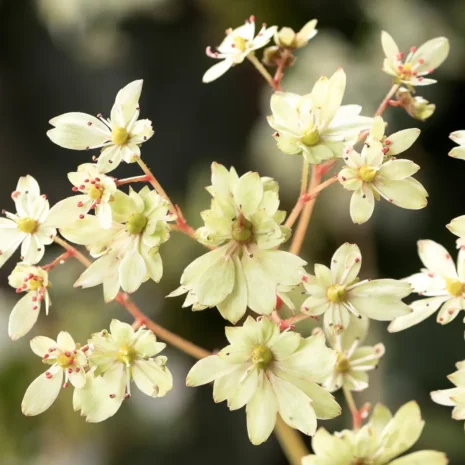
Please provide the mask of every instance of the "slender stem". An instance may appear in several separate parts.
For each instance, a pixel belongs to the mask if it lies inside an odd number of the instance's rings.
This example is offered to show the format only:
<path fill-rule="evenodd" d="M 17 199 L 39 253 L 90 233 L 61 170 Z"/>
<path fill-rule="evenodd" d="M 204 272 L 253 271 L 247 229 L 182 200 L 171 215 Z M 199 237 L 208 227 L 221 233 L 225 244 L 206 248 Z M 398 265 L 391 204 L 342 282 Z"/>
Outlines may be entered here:
<path fill-rule="evenodd" d="M 391 99 L 394 94 L 396 93 L 400 86 L 400 84 L 394 84 L 389 91 L 386 96 L 380 104 L 375 114 L 375 116 L 380 116 L 385 110 L 388 106 Z"/>
<path fill-rule="evenodd" d="M 281 82 L 282 78 L 284 75 L 284 69 L 287 61 L 291 53 L 289 49 L 284 49 L 281 55 L 281 59 L 278 65 L 274 78 L 273 77 L 275 91 L 276 90 L 280 90 L 281 88 Z"/>
<path fill-rule="evenodd" d="M 308 183 L 309 171 L 309 164 L 305 157 L 301 157 L 303 158 L 302 174 L 301 185 L 300 194 L 301 196 L 306 192 Z"/>
<path fill-rule="evenodd" d="M 250 53 L 247 57 L 249 60 L 254 66 L 258 71 L 265 79 L 268 83 L 275 91 L 279 90 L 279 84 L 277 87 L 273 78 L 264 66 L 258 59 L 254 53 Z"/>
<path fill-rule="evenodd" d="M 119 186 L 126 184 L 140 182 L 150 182 L 151 178 L 147 175 L 143 175 L 139 176 L 136 176 L 122 179 L 118 180 L 115 180 L 116 185 Z"/>
<path fill-rule="evenodd" d="M 343 386 L 343 390 L 344 396 L 352 416 L 353 424 L 353 429 L 355 430 L 359 429 L 361 425 L 362 417 L 356 405 L 351 391 L 347 388 Z"/>
<path fill-rule="evenodd" d="M 205 357 L 211 355 L 208 351 L 196 345 L 159 325 L 146 316 L 129 297 L 126 293 L 119 292 L 115 300 L 123 306 L 134 318 L 137 323 L 146 325 L 156 336 L 195 358 L 200 359 Z M 93 263 L 74 247 L 66 241 L 56 236 L 55 242 L 60 245 L 87 268 Z"/>
<path fill-rule="evenodd" d="M 47 264 L 42 266 L 42 267 L 45 271 L 49 271 L 56 267 L 59 264 L 61 264 L 68 260 L 73 254 L 69 251 L 67 250 L 56 258 L 51 262 Z"/>
<path fill-rule="evenodd" d="M 282 419 L 278 413 L 275 429 L 275 433 L 282 449 L 290 465 L 301 465 L 303 457 L 309 454 L 309 452 L 299 432 L 289 427 Z"/>

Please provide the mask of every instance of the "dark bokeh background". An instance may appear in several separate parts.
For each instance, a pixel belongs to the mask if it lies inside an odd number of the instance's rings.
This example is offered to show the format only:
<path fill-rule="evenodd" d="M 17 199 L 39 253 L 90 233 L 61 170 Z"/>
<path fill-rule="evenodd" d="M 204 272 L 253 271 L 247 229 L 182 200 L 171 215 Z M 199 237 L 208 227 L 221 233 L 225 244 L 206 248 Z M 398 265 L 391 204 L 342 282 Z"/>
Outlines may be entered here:
<path fill-rule="evenodd" d="M 363 276 L 402 278 L 420 268 L 415 240 L 431 237 L 453 251 L 455 239 L 443 226 L 465 211 L 465 162 L 446 157 L 453 144 L 447 137 L 451 131 L 465 128 L 465 66 L 464 41 L 465 6 L 462 0 L 191 0 L 0 0 L 0 191 L 2 208 L 13 208 L 9 196 L 19 176 L 28 173 L 36 177 L 52 203 L 72 193 L 65 174 L 87 160 L 87 153 L 68 151 L 52 144 L 45 135 L 50 117 L 69 111 L 108 114 L 117 90 L 134 79 L 143 78 L 142 116 L 152 119 L 157 135 L 143 147 L 143 157 L 195 227 L 200 225 L 199 211 L 208 207 L 208 196 L 202 187 L 209 184 L 209 165 L 213 159 L 242 171 L 254 169 L 281 182 L 283 208 L 290 209 L 298 192 L 300 160 L 277 152 L 266 119 L 270 92 L 248 62 L 208 86 L 201 83 L 201 75 L 213 62 L 204 55 L 205 46 L 219 43 L 225 28 L 238 25 L 252 13 L 269 24 L 289 25 L 297 29 L 314 16 L 320 19 L 319 32 L 283 80 L 285 89 L 305 93 L 321 74 L 330 74 L 342 65 L 349 76 L 345 103 L 363 103 L 365 114 L 372 114 L 391 84 L 389 78 L 380 71 L 383 56 L 379 39 L 380 29 L 388 29 L 404 50 L 441 34 L 450 38 L 453 52 L 435 76 L 440 83 L 419 90 L 421 95 L 437 104 L 437 113 L 425 123 L 418 123 L 397 109 L 387 109 L 390 132 L 407 127 L 422 127 L 422 136 L 407 155 L 422 166 L 419 177 L 430 193 L 429 208 L 415 213 L 378 203 L 373 220 L 362 226 L 353 226 L 348 217 L 349 194 L 336 185 L 320 197 L 302 255 L 311 262 L 326 261 L 343 241 L 357 241 L 364 256 Z M 166 398 L 153 400 L 136 392 L 113 420 L 90 426 L 71 409 L 71 390 L 62 393 L 53 407 L 38 418 L 24 418 L 19 407 L 26 386 L 44 369 L 29 349 L 29 336 L 41 334 L 53 337 L 63 328 L 84 342 L 90 333 L 106 327 L 113 316 L 130 321 L 117 304 L 103 305 L 101 288 L 75 291 L 72 284 L 82 270 L 78 263 L 68 263 L 52 274 L 52 309 L 26 337 L 13 344 L 7 337 L 7 319 L 18 296 L 6 284 L 12 261 L 0 271 L 0 349 L 0 463 L 7 465 L 108 465 L 173 464 L 212 465 L 260 464 L 277 465 L 286 463 L 274 437 L 258 448 L 247 441 L 244 410 L 230 413 L 224 404 L 214 405 L 210 386 L 196 389 L 184 388 L 184 377 L 194 361 L 173 349 L 166 350 L 176 387 Z M 388 351 L 367 392 L 356 395 L 357 403 L 382 400 L 393 409 L 412 399 L 418 400 L 427 423 L 418 447 L 445 450 L 454 465 L 465 464 L 463 425 L 450 419 L 450 409 L 432 403 L 428 391 L 449 387 L 446 375 L 454 371 L 454 363 L 465 356 L 461 318 L 443 328 L 432 319 L 401 334 L 388 335 L 384 325 L 373 325 L 371 340 L 385 342 Z M 203 249 L 176 234 L 161 250 L 166 270 L 161 284 L 146 283 L 134 298 L 145 312 L 162 324 L 210 350 L 224 345 L 224 323 L 215 310 L 195 313 L 181 308 L 181 299 L 165 300 L 164 296 L 176 287 L 182 270 Z M 350 419 L 345 415 L 324 425 L 331 430 L 346 428 Z M 120 177 L 138 174 L 136 167 L 125 165 L 116 173 Z M 47 260 L 59 255 L 60 249 L 50 247 Z M 306 334 L 312 329 L 308 322 L 299 327 Z"/>

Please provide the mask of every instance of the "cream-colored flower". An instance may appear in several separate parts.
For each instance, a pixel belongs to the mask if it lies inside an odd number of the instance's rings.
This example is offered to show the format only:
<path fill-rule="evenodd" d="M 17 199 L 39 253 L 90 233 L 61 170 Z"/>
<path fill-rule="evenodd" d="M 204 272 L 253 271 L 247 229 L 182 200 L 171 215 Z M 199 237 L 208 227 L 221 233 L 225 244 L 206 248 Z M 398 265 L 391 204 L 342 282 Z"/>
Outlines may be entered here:
<path fill-rule="evenodd" d="M 203 83 L 209 83 L 217 79 L 227 72 L 232 66 L 242 63 L 248 55 L 254 53 L 254 51 L 267 45 L 277 30 L 276 26 L 269 27 L 263 26 L 255 37 L 255 17 L 251 16 L 244 25 L 234 29 L 227 29 L 225 38 L 217 48 L 217 51 L 213 52 L 209 46 L 206 51 L 208 57 L 221 60 L 220 62 L 214 65 L 205 72 L 202 79 Z"/>
<path fill-rule="evenodd" d="M 411 177 L 421 168 L 411 161 L 404 159 L 392 159 L 392 157 L 406 150 L 413 144 L 420 134 L 420 129 L 408 129 L 395 133 L 388 137 L 384 137 L 384 122 L 381 117 L 377 117 L 360 155 L 352 148 L 346 148 L 344 155 L 344 160 L 347 166 L 339 172 L 338 179 L 343 187 L 353 192 L 350 205 L 350 214 L 354 223 L 360 224 L 365 222 L 371 217 L 374 210 L 375 201 L 383 197 L 389 202 L 400 207 L 408 209 L 421 209 L 427 205 L 427 193 L 421 183 Z"/>
<path fill-rule="evenodd" d="M 267 440 L 274 428 L 278 412 L 288 425 L 299 430 L 308 435 L 314 435 L 317 424 L 317 418 L 326 419 L 332 418 L 340 414 L 340 407 L 331 394 L 317 384 L 322 382 L 332 370 L 336 361 L 336 352 L 325 346 L 325 338 L 322 333 L 305 339 L 300 334 L 289 331 L 280 332 L 278 326 L 265 317 L 256 321 L 249 316 L 242 327 L 226 327 L 226 336 L 231 345 L 224 347 L 217 355 L 210 356 L 197 362 L 188 374 L 186 382 L 188 386 L 198 386 L 214 381 L 213 394 L 215 402 L 227 401 L 230 410 L 235 410 L 246 406 L 248 437 L 255 446 Z"/>
<path fill-rule="evenodd" d="M 344 243 L 334 254 L 331 261 L 331 269 L 321 264 L 315 264 L 315 275 L 307 275 L 302 279 L 306 292 L 311 296 L 302 303 L 301 312 L 317 317 L 324 314 L 324 321 L 325 329 L 330 328 L 337 332 L 344 330 L 349 326 L 351 314 L 357 317 L 365 316 L 372 319 L 383 321 L 389 321 L 398 316 L 405 315 L 412 311 L 401 300 L 411 293 L 411 287 L 409 283 L 391 279 L 367 280 L 359 281 L 358 276 L 361 266 L 362 259 L 360 250 L 356 244 Z"/>
<path fill-rule="evenodd" d="M 24 263 L 32 265 L 38 263 L 43 257 L 45 250 L 45 246 L 52 243 L 56 234 L 56 229 L 50 226 L 47 220 L 49 209 L 49 203 L 45 196 L 40 194 L 40 189 L 36 180 L 32 176 L 28 175 L 19 179 L 16 189 L 12 194 L 12 199 L 14 200 L 17 212 L 14 214 L 4 211 L 6 218 L 0 218 L 0 269 L 21 244 L 21 256 Z"/>
<path fill-rule="evenodd" d="M 331 78 L 321 77 L 314 86 L 311 93 L 303 96 L 288 92 L 277 92 L 272 95 L 271 100 L 272 116 L 267 117 L 271 127 L 277 131 L 274 135 L 279 149 L 286 154 L 302 154 L 311 163 L 320 163 L 331 158 L 343 156 L 343 146 L 355 143 L 360 132 L 372 126 L 373 118 L 359 116 L 362 109 L 359 105 L 347 105 L 341 106 L 346 84 L 346 76 L 343 70 L 339 69 Z"/>
<path fill-rule="evenodd" d="M 292 28 L 288 27 L 284 27 L 282 28 L 274 34 L 274 40 L 277 46 L 284 48 L 292 49 L 301 48 L 307 45 L 310 40 L 317 35 L 317 30 L 316 28 L 318 20 L 314 19 L 308 22 L 303 26 L 299 32 L 295 32 Z"/>
<path fill-rule="evenodd" d="M 465 160 L 465 130 L 461 130 L 453 132 L 450 135 L 450 139 L 459 145 L 459 146 L 454 148 L 450 151 L 448 155 L 454 158 Z"/>
<path fill-rule="evenodd" d="M 48 337 L 38 336 L 31 340 L 31 348 L 34 353 L 42 358 L 43 363 L 51 365 L 48 370 L 33 381 L 26 391 L 22 404 L 22 412 L 28 416 L 35 416 L 45 411 L 53 404 L 59 393 L 64 379 L 63 388 L 66 388 L 70 382 L 75 388 L 82 388 L 86 383 L 85 368 L 87 364 L 87 360 L 85 355 L 80 349 L 79 345 L 75 343 L 70 334 L 62 331 L 58 335 L 56 342 Z"/>
<path fill-rule="evenodd" d="M 438 81 L 423 77 L 430 74 L 445 61 L 449 53 L 450 47 L 448 39 L 444 37 L 439 37 L 428 41 L 418 48 L 412 46 L 404 61 L 404 52 L 400 52 L 399 48 L 394 40 L 387 32 L 383 31 L 381 35 L 381 41 L 385 57 L 383 65 L 383 71 L 394 77 L 394 82 L 398 84 L 402 83 L 411 86 L 422 86 L 436 83 Z"/>
<path fill-rule="evenodd" d="M 111 111 L 111 119 L 105 119 L 100 115 L 96 117 L 84 113 L 74 112 L 63 114 L 50 120 L 50 124 L 55 127 L 47 132 L 48 137 L 56 144 L 62 147 L 75 150 L 90 150 L 96 148 L 103 148 L 97 163 L 100 172 L 105 173 L 116 169 L 122 160 L 128 163 L 135 162 L 141 153 L 139 146 L 154 135 L 151 120 L 139 120 L 139 99 L 141 94 L 143 81 L 139 80 L 132 82 L 119 91 Z"/>
<path fill-rule="evenodd" d="M 27 294 L 19 300 L 13 309 L 10 315 L 8 329 L 8 333 L 11 339 L 15 340 L 27 334 L 37 321 L 42 305 L 44 301 L 46 315 L 48 315 L 49 307 L 51 303 L 47 287 L 51 285 L 48 279 L 48 273 L 42 268 L 25 264 L 19 262 L 9 277 L 9 284 L 19 293 L 25 292 Z"/>
<path fill-rule="evenodd" d="M 114 415 L 120 407 L 124 399 L 130 397 L 130 384 L 132 379 L 141 391 L 151 397 L 162 397 L 172 389 L 173 384 L 172 375 L 166 366 L 167 358 L 163 356 L 155 356 L 165 348 L 166 344 L 157 342 L 155 335 L 143 326 L 136 331 L 129 324 L 113 319 L 110 325 L 110 332 L 104 331 L 94 334 L 89 342 L 90 349 L 88 355 L 91 370 L 88 374 L 85 386 L 74 391 L 73 403 L 75 411 L 79 410 L 88 422 L 100 422 Z"/>

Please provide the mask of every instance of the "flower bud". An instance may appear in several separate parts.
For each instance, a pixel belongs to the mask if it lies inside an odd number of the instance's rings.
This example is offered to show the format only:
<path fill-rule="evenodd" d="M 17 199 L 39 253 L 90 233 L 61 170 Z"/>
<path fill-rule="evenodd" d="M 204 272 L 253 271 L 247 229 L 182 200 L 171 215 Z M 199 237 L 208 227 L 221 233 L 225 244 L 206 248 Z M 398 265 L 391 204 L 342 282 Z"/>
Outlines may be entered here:
<path fill-rule="evenodd" d="M 283 56 L 284 50 L 277 46 L 270 46 L 265 49 L 263 56 L 262 61 L 266 66 L 273 67 L 277 67 L 281 61 Z M 283 67 L 289 67 L 293 65 L 295 61 L 295 57 L 289 51 L 286 55 L 286 61 Z"/>
<path fill-rule="evenodd" d="M 396 95 L 399 106 L 405 109 L 409 115 L 418 120 L 423 121 L 429 118 L 434 112 L 436 107 L 427 100 L 420 96 L 413 97 L 408 89 L 401 87 Z"/>
<path fill-rule="evenodd" d="M 294 30 L 288 27 L 283 27 L 280 31 L 275 34 L 274 39 L 277 46 L 284 48 L 289 48 L 293 49 L 297 48 L 297 35 Z"/>

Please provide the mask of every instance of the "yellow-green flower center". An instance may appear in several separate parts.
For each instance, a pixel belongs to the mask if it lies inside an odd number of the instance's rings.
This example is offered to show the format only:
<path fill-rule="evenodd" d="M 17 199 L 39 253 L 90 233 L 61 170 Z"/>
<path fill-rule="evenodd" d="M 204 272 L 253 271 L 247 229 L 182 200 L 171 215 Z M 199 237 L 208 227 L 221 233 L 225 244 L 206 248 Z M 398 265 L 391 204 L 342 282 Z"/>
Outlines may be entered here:
<path fill-rule="evenodd" d="M 148 221 L 146 217 L 141 213 L 133 213 L 129 218 L 127 222 L 127 229 L 130 234 L 139 234 L 143 231 L 146 226 Z"/>
<path fill-rule="evenodd" d="M 346 290 L 346 286 L 337 284 L 330 286 L 327 291 L 327 296 L 330 301 L 336 303 L 340 303 L 344 301 L 345 301 L 347 292 Z"/>
<path fill-rule="evenodd" d="M 236 48 L 242 52 L 245 52 L 247 47 L 247 40 L 242 37 L 238 35 L 237 35 L 233 37 L 233 41 L 235 48 Z"/>
<path fill-rule="evenodd" d="M 29 217 L 24 217 L 26 218 L 20 218 L 17 222 L 18 229 L 22 232 L 27 233 L 32 233 L 36 231 L 38 225 L 37 221 Z"/>
<path fill-rule="evenodd" d="M 42 287 L 43 283 L 43 279 L 38 277 L 34 277 L 30 279 L 29 279 L 27 283 L 28 285 L 28 289 L 32 291 L 35 291 Z"/>
<path fill-rule="evenodd" d="M 112 140 L 114 144 L 119 145 L 124 145 L 127 141 L 129 136 L 127 131 L 126 128 L 120 127 L 115 127 L 112 131 Z"/>
<path fill-rule="evenodd" d="M 362 181 L 365 182 L 369 183 L 373 181 L 377 174 L 377 169 L 369 165 L 363 165 L 359 170 L 359 176 Z"/>
<path fill-rule="evenodd" d="M 67 352 L 60 354 L 57 358 L 56 362 L 61 368 L 65 369 L 69 367 L 74 364 L 74 359 L 73 355 L 69 352 Z"/>
<path fill-rule="evenodd" d="M 98 200 L 102 197 L 103 193 L 103 190 L 96 187 L 94 186 L 96 185 L 91 185 L 91 186 L 88 193 L 89 197 L 93 200 Z"/>
<path fill-rule="evenodd" d="M 270 350 L 267 346 L 258 346 L 253 350 L 251 359 L 253 364 L 259 369 L 265 369 L 272 360 L 272 354 Z"/>
<path fill-rule="evenodd" d="M 313 146 L 318 144 L 320 140 L 320 136 L 317 127 L 313 126 L 311 126 L 305 133 L 303 137 L 301 138 L 301 142 L 308 146 Z"/>
<path fill-rule="evenodd" d="M 414 74 L 413 73 L 413 67 L 412 63 L 406 63 L 404 64 L 399 66 L 398 71 L 399 69 L 400 78 L 404 80 L 410 80 Z"/>
<path fill-rule="evenodd" d="M 127 345 L 122 345 L 119 349 L 116 357 L 119 362 L 126 364 L 124 365 L 129 365 L 132 363 L 136 356 L 136 354 L 133 348 Z"/>
<path fill-rule="evenodd" d="M 445 279 L 446 283 L 446 289 L 448 293 L 452 296 L 457 297 L 461 296 L 464 292 L 464 284 L 459 280 L 457 279 L 447 278 Z"/>
<path fill-rule="evenodd" d="M 335 368 L 338 373 L 345 373 L 349 371 L 350 367 L 350 363 L 346 356 L 342 353 L 338 353 L 337 359 L 336 366 Z"/>
<path fill-rule="evenodd" d="M 253 224 L 249 220 L 245 219 L 241 213 L 240 217 L 235 220 L 232 225 L 232 237 L 235 241 L 243 243 L 251 240 L 253 235 Z"/>

